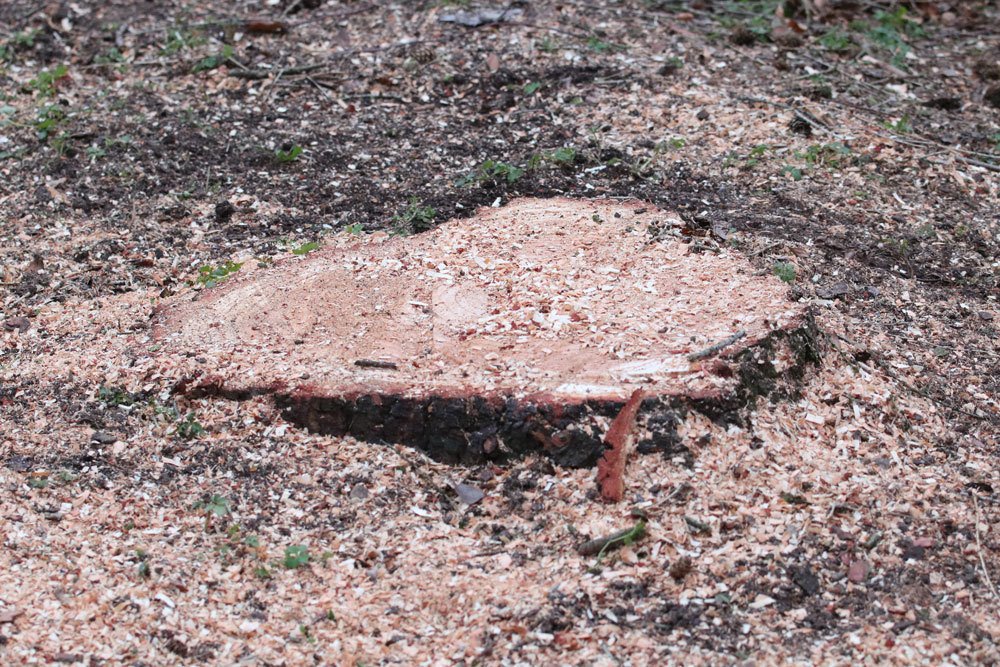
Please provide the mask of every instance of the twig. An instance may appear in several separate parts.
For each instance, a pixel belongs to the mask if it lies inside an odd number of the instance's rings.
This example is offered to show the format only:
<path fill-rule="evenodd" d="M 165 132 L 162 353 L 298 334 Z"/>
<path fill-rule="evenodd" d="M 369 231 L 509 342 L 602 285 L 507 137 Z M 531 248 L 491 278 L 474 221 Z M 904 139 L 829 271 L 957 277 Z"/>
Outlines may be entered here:
<path fill-rule="evenodd" d="M 306 75 L 305 78 L 308 82 L 319 90 L 327 99 L 331 100 L 334 98 L 327 89 L 327 86 L 321 85 L 317 80 L 310 76 Z"/>
<path fill-rule="evenodd" d="M 719 342 L 709 347 L 694 353 L 688 355 L 687 358 L 690 361 L 695 361 L 707 358 L 713 356 L 725 348 L 733 344 L 743 338 L 746 334 L 745 330 L 741 330 Z"/>
<path fill-rule="evenodd" d="M 1000 599 L 996 589 L 991 579 L 983 556 L 982 549 L 979 526 L 980 520 L 980 511 L 977 497 L 973 494 L 973 502 L 975 510 L 975 534 L 977 549 L 977 553 L 984 576 L 986 582 L 995 599 Z"/>
<path fill-rule="evenodd" d="M 639 518 L 639 521 L 633 526 L 602 537 L 596 538 L 583 543 L 577 547 L 578 553 L 583 556 L 601 555 L 609 548 L 620 546 L 630 543 L 642 537 L 645 533 L 645 521 Z"/>
<path fill-rule="evenodd" d="M 263 104 L 264 108 L 270 106 L 271 101 L 277 88 L 277 85 L 286 71 L 285 68 L 281 68 L 274 78 L 267 86 L 267 91 L 264 97 Z"/>
<path fill-rule="evenodd" d="M 366 93 L 360 93 L 356 94 L 343 95 L 343 99 L 365 99 L 390 101 L 400 103 L 406 103 L 406 101 L 403 97 L 396 95 Z"/>
<path fill-rule="evenodd" d="M 355 366 L 366 368 L 373 368 L 394 370 L 398 370 L 398 365 L 394 362 L 366 359 L 359 359 L 354 362 Z"/>
<path fill-rule="evenodd" d="M 266 68 L 247 68 L 239 63 L 235 63 L 244 69 L 231 71 L 227 74 L 232 77 L 253 80 L 260 80 L 265 79 L 276 73 L 275 70 Z M 294 75 L 308 73 L 325 67 L 326 65 L 321 63 L 282 68 L 278 70 L 276 80 L 285 75 Z"/>
<path fill-rule="evenodd" d="M 800 109 L 794 106 L 761 98 L 745 96 L 736 96 L 735 100 L 751 103 L 768 105 L 792 111 L 796 116 L 806 122 L 811 126 L 820 130 L 834 134 L 833 130 L 830 126 L 816 118 L 811 114 Z"/>
<path fill-rule="evenodd" d="M 984 162 L 971 157 L 967 157 L 968 153 L 959 149 L 935 142 L 931 140 L 921 139 L 916 140 L 898 136 L 893 134 L 875 133 L 879 137 L 901 144 L 920 148 L 935 147 L 953 154 L 954 159 L 963 163 L 984 168 L 991 171 L 1000 172 L 1000 165 Z M 946 164 L 946 163 L 936 160 L 928 160 L 936 164 Z M 988 154 L 976 153 L 971 153 L 974 154 L 994 156 Z"/>
<path fill-rule="evenodd" d="M 296 9 L 302 4 L 302 0 L 293 0 L 295 1 L 289 4 L 280 15 L 283 20 L 286 16 L 290 13 Z"/>

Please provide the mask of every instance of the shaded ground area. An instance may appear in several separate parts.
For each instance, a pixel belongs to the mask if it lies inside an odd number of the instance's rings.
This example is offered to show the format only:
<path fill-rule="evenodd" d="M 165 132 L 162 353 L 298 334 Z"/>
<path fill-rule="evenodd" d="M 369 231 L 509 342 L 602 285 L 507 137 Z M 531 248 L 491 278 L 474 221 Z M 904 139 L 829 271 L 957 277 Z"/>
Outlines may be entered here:
<path fill-rule="evenodd" d="M 800 3 L 754 2 L 511 3 L 495 23 L 471 27 L 452 21 L 490 18 L 465 3 L 306 2 L 4 3 L 0 10 L 0 285 L 0 477 L 4 486 L 0 595 L 0 654 L 10 661 L 122 664 L 212 661 L 269 664 L 503 663 L 656 664 L 664 659 L 854 661 L 864 658 L 955 663 L 996 660 L 998 378 L 997 299 L 1000 40 L 993 3 Z M 812 304 L 829 338 L 825 364 L 791 402 L 761 406 L 738 428 L 694 420 L 680 428 L 683 448 L 630 463 L 627 508 L 595 504 L 590 474 L 529 460 L 508 469 L 439 467 L 407 451 L 298 432 L 263 399 L 236 403 L 173 396 L 174 372 L 150 365 L 149 313 L 160 301 L 223 281 L 242 264 L 309 252 L 335 235 L 387 230 L 409 234 L 520 196 L 635 197 L 682 214 L 692 253 L 737 253 L 789 282 L 790 298 Z M 577 542 L 635 524 L 635 509 L 648 518 L 649 537 L 595 562 L 574 552 Z M 487 494 L 474 504 L 453 488 L 460 481 Z"/>

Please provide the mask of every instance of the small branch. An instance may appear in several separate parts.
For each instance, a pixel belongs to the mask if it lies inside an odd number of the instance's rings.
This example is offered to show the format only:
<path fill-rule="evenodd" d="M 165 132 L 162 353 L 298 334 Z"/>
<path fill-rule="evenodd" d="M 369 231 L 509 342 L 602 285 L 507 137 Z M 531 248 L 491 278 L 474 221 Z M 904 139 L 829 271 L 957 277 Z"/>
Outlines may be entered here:
<path fill-rule="evenodd" d="M 616 548 L 633 542 L 645 535 L 645 521 L 640 519 L 633 527 L 621 530 L 608 535 L 590 540 L 579 545 L 577 548 L 578 553 L 583 556 L 589 556 L 600 555 L 611 548 Z"/>
<path fill-rule="evenodd" d="M 975 510 L 975 533 L 977 553 L 984 577 L 988 587 L 996 599 L 1000 600 L 1000 596 L 991 579 L 983 556 L 979 527 L 980 519 L 980 510 L 977 497 L 974 494 L 972 497 Z"/>
<path fill-rule="evenodd" d="M 323 68 L 325 64 L 314 64 L 283 68 L 278 70 L 263 68 L 247 68 L 241 64 L 236 64 L 244 69 L 230 71 L 228 75 L 235 78 L 239 78 L 251 80 L 262 80 L 268 78 L 276 73 L 279 79 L 283 76 L 302 74 L 314 71 Z"/>
<path fill-rule="evenodd" d="M 643 388 L 638 388 L 632 394 L 612 423 L 604 439 L 606 448 L 597 466 L 597 483 L 602 499 L 606 502 L 618 502 L 622 500 L 625 491 L 624 472 L 629 452 L 636 439 L 636 421 L 644 396 Z"/>
<path fill-rule="evenodd" d="M 914 140 L 892 134 L 876 133 L 876 136 L 898 143 L 912 147 L 923 148 L 936 147 L 953 155 L 954 159 L 962 163 L 983 168 L 991 171 L 1000 173 L 1000 165 L 985 162 L 974 158 L 968 157 L 966 152 L 956 148 L 930 140 L 922 139 Z M 946 164 L 945 162 L 934 160 L 930 160 L 930 155 L 926 159 L 936 164 Z M 974 153 L 972 154 L 987 155 L 989 154 Z"/>
<path fill-rule="evenodd" d="M 733 344 L 746 336 L 745 330 L 741 330 L 719 342 L 709 347 L 694 353 L 688 355 L 687 358 L 690 361 L 696 361 L 713 356 L 725 348 Z"/>
<path fill-rule="evenodd" d="M 794 106 L 761 98 L 745 96 L 736 96 L 735 99 L 743 102 L 768 105 L 791 111 L 799 118 L 806 122 L 811 126 L 815 128 L 832 134 L 834 133 L 832 128 L 810 114 Z"/>
<path fill-rule="evenodd" d="M 366 368 L 372 368 L 394 370 L 398 370 L 398 365 L 393 362 L 365 359 L 359 359 L 354 362 L 355 366 Z"/>

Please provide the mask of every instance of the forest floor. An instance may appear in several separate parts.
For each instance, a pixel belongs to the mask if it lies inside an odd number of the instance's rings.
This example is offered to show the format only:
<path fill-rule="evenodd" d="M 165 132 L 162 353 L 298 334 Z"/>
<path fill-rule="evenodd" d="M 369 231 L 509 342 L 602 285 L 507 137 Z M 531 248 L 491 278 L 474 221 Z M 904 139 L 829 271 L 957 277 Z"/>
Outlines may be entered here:
<path fill-rule="evenodd" d="M 500 2 L 490 13 L 474 3 L 305 0 L 164 2 L 7 0 L 0 7 L 0 658 L 4 664 L 467 664 L 957 664 L 1000 663 L 1000 352 L 997 345 L 1000 233 L 1000 12 L 992 2 Z M 741 425 L 719 425 L 695 414 L 682 426 L 683 454 L 637 456 L 626 469 L 627 501 L 615 507 L 595 499 L 593 470 L 556 468 L 544 458 L 469 467 L 434 462 L 412 449 L 312 434 L 288 425 L 268 399 L 189 398 L 174 392 L 176 379 L 152 369 L 151 310 L 253 261 L 263 265 L 308 252 L 338 234 L 413 233 L 521 196 L 634 198 L 681 214 L 692 251 L 734 254 L 789 283 L 789 298 L 811 304 L 824 337 L 823 361 L 791 400 L 757 403 Z M 646 535 L 599 556 L 578 553 L 580 543 L 642 522 Z"/>

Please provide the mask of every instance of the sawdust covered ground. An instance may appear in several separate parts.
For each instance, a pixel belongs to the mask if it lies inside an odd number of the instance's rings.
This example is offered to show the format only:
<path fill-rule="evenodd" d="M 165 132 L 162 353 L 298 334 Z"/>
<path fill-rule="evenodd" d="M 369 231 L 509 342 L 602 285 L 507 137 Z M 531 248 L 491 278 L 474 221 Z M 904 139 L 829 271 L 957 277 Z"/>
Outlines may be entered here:
<path fill-rule="evenodd" d="M 972 3 L 921 3 L 924 14 L 836 9 L 764 37 L 772 21 L 755 3 L 679 6 L 662 3 L 531 3 L 496 25 L 471 28 L 439 20 L 457 7 L 304 1 L 294 10 L 248 3 L 161 3 L 144 15 L 125 2 L 51 4 L 4 3 L 0 167 L 0 304 L 0 482 L 0 655 L 5 663 L 166 664 L 648 664 L 740 661 L 986 663 L 998 660 L 997 459 L 997 209 L 996 8 Z M 448 467 L 401 448 L 310 435 L 287 425 L 268 402 L 180 398 L 147 330 L 153 306 L 224 276 L 227 261 L 267 263 L 335 235 L 389 228 L 414 231 L 520 195 L 637 197 L 682 214 L 693 252 L 733 252 L 791 279 L 789 297 L 813 304 L 826 337 L 824 361 L 790 400 L 759 404 L 743 425 L 724 427 L 695 416 L 683 428 L 685 452 L 636 457 L 628 465 L 626 503 L 607 507 L 594 500 L 593 471 L 556 469 L 538 458 L 503 467 Z M 576 552 L 585 540 L 635 525 L 638 512 L 647 516 L 647 536 L 599 559 Z M 243 22 L 256 15 L 281 20 L 289 30 L 279 34 Z M 468 506 L 454 490 L 459 481 L 486 494 Z"/>

